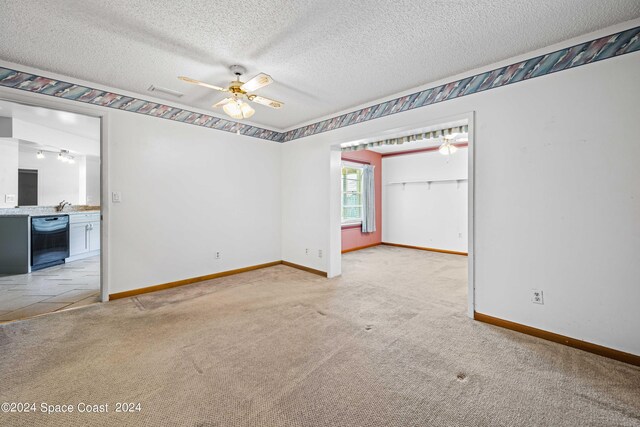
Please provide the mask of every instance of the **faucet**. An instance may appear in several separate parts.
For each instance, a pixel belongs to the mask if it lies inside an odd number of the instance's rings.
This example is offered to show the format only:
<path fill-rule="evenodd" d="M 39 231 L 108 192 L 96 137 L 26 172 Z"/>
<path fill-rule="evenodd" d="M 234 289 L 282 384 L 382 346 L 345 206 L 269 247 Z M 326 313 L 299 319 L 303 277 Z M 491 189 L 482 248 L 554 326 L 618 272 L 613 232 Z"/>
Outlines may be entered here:
<path fill-rule="evenodd" d="M 71 206 L 71 203 L 67 202 L 64 200 L 60 202 L 55 208 L 57 212 L 62 212 L 65 206 Z"/>

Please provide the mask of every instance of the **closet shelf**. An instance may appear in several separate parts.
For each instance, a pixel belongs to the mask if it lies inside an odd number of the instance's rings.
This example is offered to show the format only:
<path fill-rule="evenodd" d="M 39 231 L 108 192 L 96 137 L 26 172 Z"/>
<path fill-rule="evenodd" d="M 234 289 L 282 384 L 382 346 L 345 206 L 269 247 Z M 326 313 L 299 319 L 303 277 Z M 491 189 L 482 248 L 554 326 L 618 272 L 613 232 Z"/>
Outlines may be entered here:
<path fill-rule="evenodd" d="M 406 181 L 400 181 L 390 182 L 386 185 L 404 184 L 419 183 L 426 183 L 430 184 L 434 182 L 456 182 L 458 183 L 463 182 L 469 180 L 465 178 L 463 179 L 455 179 L 433 180 L 428 180 Z"/>

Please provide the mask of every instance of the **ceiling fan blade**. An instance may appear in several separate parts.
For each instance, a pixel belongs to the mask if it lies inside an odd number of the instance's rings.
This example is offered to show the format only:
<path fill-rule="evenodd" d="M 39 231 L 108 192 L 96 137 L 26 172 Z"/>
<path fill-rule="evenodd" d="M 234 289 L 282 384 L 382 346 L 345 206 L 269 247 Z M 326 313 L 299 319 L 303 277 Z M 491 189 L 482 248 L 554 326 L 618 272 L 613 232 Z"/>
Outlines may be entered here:
<path fill-rule="evenodd" d="M 249 95 L 248 98 L 250 101 L 263 105 L 276 109 L 282 108 L 285 105 L 282 102 L 256 95 Z"/>
<path fill-rule="evenodd" d="M 274 81 L 268 74 L 260 73 L 242 85 L 241 89 L 246 92 L 251 92 L 261 88 L 270 84 Z"/>
<path fill-rule="evenodd" d="M 228 91 L 227 89 L 217 86 L 203 82 L 187 77 L 183 76 L 179 76 L 178 78 L 183 81 L 193 84 L 220 91 L 224 91 L 224 92 Z"/>
<path fill-rule="evenodd" d="M 222 100 L 213 105 L 211 106 L 215 108 L 221 107 L 230 102 L 233 101 L 233 98 L 226 98 Z"/>

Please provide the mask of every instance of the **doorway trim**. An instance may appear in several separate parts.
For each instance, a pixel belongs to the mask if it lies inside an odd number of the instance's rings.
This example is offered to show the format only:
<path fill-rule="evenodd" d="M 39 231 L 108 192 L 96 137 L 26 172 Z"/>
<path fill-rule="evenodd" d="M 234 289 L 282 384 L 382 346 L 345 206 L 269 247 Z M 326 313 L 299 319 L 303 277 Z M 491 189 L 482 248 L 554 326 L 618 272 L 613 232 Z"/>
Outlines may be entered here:
<path fill-rule="evenodd" d="M 109 226 L 110 222 L 109 201 L 108 148 L 108 132 L 109 112 L 95 107 L 79 105 L 70 100 L 45 98 L 38 94 L 26 92 L 16 92 L 8 88 L 0 87 L 0 100 L 13 103 L 71 113 L 92 117 L 100 120 L 100 208 L 101 217 L 100 242 L 100 298 L 101 302 L 109 301 L 110 278 L 109 271 Z"/>

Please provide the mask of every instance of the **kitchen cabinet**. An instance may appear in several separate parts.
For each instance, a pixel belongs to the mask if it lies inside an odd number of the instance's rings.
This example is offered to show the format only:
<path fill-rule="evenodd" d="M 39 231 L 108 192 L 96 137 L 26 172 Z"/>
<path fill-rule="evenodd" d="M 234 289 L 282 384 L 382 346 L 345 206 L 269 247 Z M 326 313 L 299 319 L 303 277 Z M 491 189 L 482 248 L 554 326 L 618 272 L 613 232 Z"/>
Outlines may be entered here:
<path fill-rule="evenodd" d="M 91 214 L 74 214 L 70 215 L 70 224 L 69 247 L 70 256 L 66 260 L 67 262 L 92 256 L 98 255 L 100 251 L 100 213 L 93 213 Z"/>
<path fill-rule="evenodd" d="M 89 223 L 90 227 L 88 233 L 88 241 L 89 251 L 100 251 L 100 221 L 96 221 Z"/>
<path fill-rule="evenodd" d="M 88 223 L 82 223 L 78 224 L 70 224 L 69 245 L 69 250 L 70 258 L 84 253 L 89 251 L 88 240 L 88 235 L 87 231 Z"/>

